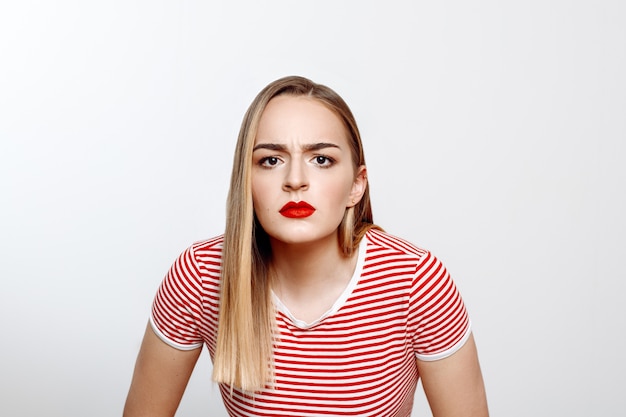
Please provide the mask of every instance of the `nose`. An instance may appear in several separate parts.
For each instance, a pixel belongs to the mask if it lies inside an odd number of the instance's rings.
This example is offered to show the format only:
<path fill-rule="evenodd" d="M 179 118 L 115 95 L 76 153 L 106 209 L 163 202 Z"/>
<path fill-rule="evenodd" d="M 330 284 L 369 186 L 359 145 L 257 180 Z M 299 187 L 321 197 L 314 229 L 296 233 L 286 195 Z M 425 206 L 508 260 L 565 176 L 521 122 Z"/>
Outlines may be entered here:
<path fill-rule="evenodd" d="M 289 162 L 288 167 L 286 171 L 285 176 L 283 183 L 283 190 L 287 191 L 302 190 L 307 189 L 309 184 L 304 163 L 295 160 Z"/>

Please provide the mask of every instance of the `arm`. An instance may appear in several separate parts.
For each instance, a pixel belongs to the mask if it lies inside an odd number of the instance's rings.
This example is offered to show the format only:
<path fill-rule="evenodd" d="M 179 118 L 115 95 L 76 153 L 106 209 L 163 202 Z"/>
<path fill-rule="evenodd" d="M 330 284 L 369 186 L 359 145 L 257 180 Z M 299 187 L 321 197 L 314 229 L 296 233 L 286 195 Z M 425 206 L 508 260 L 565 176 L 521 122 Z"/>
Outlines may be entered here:
<path fill-rule="evenodd" d="M 170 417 L 174 416 L 196 362 L 201 352 L 201 348 L 188 351 L 178 350 L 168 345 L 156 336 L 150 325 L 148 324 L 137 360 L 130 388 L 124 409 L 123 417 Z"/>
<path fill-rule="evenodd" d="M 423 386 L 434 417 L 488 417 L 488 412 L 486 395 L 473 334 L 460 349 L 449 357 L 431 362 L 418 360 L 417 363 Z"/>

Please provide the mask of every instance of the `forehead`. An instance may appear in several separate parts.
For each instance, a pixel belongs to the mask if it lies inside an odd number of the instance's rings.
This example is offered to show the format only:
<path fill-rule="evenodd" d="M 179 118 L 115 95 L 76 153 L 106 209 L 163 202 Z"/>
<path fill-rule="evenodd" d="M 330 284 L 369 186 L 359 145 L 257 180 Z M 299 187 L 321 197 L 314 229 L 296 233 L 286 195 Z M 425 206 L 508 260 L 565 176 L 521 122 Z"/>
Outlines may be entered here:
<path fill-rule="evenodd" d="M 316 99 L 304 96 L 290 96 L 286 95 L 273 98 L 267 105 L 261 116 L 255 140 L 257 144 L 260 140 L 283 141 L 298 139 L 304 141 L 335 140 L 347 143 L 347 132 L 341 119 L 323 103 Z"/>

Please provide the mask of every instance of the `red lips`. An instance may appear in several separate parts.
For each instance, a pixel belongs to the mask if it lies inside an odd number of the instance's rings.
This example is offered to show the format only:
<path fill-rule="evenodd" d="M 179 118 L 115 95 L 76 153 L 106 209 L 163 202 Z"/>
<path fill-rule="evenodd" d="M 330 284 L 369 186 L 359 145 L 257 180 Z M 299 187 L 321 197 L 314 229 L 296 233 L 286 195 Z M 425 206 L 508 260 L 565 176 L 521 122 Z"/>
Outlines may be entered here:
<path fill-rule="evenodd" d="M 296 202 L 290 201 L 281 208 L 279 212 L 284 216 L 290 218 L 305 218 L 311 216 L 315 212 L 315 208 L 309 204 L 304 201 Z"/>

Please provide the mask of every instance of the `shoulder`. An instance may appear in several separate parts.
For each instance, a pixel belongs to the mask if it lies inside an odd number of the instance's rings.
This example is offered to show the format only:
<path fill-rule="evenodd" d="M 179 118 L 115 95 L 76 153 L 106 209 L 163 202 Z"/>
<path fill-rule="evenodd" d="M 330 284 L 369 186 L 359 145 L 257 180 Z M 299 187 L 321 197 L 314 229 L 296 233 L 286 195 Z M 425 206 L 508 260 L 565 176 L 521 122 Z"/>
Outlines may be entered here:
<path fill-rule="evenodd" d="M 184 251 L 190 255 L 198 265 L 211 266 L 217 266 L 221 265 L 221 261 L 223 249 L 223 243 L 224 241 L 223 234 L 212 238 L 195 242 Z"/>
<path fill-rule="evenodd" d="M 189 248 L 192 252 L 206 256 L 221 256 L 222 250 L 223 250 L 224 236 L 220 235 L 211 238 L 198 241 L 193 243 Z"/>
<path fill-rule="evenodd" d="M 429 280 L 440 275 L 447 275 L 447 270 L 441 261 L 430 251 L 404 239 L 379 230 L 371 230 L 366 233 L 367 246 L 366 265 L 369 269 L 373 268 L 377 270 L 387 270 L 392 269 L 396 271 L 403 271 L 403 273 L 411 276 L 413 283 L 418 285 L 425 280 Z"/>
<path fill-rule="evenodd" d="M 418 261 L 428 255 L 428 251 L 407 240 L 376 229 L 370 229 L 365 236 L 368 247 L 368 257 L 393 256 L 401 257 Z"/>
<path fill-rule="evenodd" d="M 216 277 L 220 275 L 223 243 L 223 236 L 219 236 L 195 242 L 182 251 L 172 265 L 169 271 L 167 279 L 177 281 L 179 280 L 192 282 L 195 281 L 199 282 L 209 277 Z"/>
<path fill-rule="evenodd" d="M 363 267 L 363 276 L 368 277 L 382 277 L 387 280 L 393 277 L 409 286 L 414 284 L 419 272 L 432 256 L 430 252 L 404 239 L 379 230 L 369 230 L 364 237 L 367 245 Z"/>

